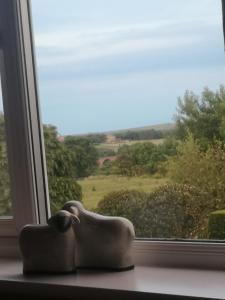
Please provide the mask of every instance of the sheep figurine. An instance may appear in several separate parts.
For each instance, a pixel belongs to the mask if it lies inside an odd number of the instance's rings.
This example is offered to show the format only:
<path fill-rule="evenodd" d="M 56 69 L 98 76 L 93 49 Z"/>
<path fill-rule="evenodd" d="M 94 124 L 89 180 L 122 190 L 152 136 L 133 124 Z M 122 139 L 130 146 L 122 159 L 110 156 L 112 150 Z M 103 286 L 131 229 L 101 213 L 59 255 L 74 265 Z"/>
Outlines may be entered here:
<path fill-rule="evenodd" d="M 132 256 L 132 242 L 135 236 L 133 224 L 127 219 L 120 217 L 111 217 L 105 216 L 85 210 L 81 203 L 77 201 L 69 201 L 64 205 L 63 209 L 79 217 L 80 223 L 74 221 L 73 226 L 75 234 L 76 246 L 75 261 L 77 268 L 87 268 L 108 269 L 118 271 L 132 269 L 134 266 Z"/>
<path fill-rule="evenodd" d="M 75 241 L 73 227 L 70 225 L 79 221 L 77 217 L 66 211 L 61 210 L 48 220 L 48 225 L 27 225 L 22 228 L 19 238 L 19 243 L 23 261 L 23 272 L 26 273 L 40 272 L 55 273 L 66 273 L 76 271 L 74 256 L 75 254 Z"/>

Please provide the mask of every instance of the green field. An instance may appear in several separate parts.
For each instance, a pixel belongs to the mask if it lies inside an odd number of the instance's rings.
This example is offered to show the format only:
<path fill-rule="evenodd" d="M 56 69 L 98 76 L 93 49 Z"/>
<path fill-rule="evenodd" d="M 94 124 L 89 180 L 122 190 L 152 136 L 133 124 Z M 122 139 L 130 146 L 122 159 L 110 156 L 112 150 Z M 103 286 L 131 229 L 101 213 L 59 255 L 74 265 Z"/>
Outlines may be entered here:
<path fill-rule="evenodd" d="M 108 193 L 112 191 L 126 189 L 135 189 L 141 191 L 148 192 L 152 191 L 159 186 L 167 183 L 168 179 L 164 178 L 148 177 L 126 177 L 110 175 L 111 176 L 92 176 L 78 181 L 82 188 L 83 196 L 83 201 L 84 205 L 87 209 L 91 209 L 96 208 L 99 201 Z"/>
<path fill-rule="evenodd" d="M 150 142 L 157 145 L 163 143 L 164 139 L 154 139 L 152 140 L 144 140 L 126 141 L 119 141 L 102 143 L 98 145 L 95 146 L 97 150 L 98 149 L 112 150 L 116 152 L 117 152 L 119 148 L 123 146 L 123 145 L 127 145 L 129 146 L 136 143 L 143 143 Z"/>

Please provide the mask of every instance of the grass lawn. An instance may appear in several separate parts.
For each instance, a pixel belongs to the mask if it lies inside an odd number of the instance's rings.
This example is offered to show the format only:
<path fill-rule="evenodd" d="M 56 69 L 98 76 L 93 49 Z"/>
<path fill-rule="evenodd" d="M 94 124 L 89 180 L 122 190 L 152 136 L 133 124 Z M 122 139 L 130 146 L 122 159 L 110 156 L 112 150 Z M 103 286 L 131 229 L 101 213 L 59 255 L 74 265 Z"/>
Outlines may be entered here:
<path fill-rule="evenodd" d="M 91 209 L 95 208 L 100 200 L 108 193 L 112 191 L 126 189 L 134 189 L 146 192 L 150 192 L 159 186 L 167 183 L 168 179 L 164 178 L 148 177 L 126 177 L 110 175 L 111 176 L 92 176 L 78 181 L 82 188 L 83 196 L 83 201 L 84 205 L 87 209 Z"/>

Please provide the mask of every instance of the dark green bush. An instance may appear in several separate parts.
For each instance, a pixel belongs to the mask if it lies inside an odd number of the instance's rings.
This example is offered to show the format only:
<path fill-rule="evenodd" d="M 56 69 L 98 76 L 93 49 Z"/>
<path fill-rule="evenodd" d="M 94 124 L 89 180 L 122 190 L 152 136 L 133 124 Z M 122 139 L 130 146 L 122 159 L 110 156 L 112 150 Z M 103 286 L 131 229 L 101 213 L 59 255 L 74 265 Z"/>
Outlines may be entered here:
<path fill-rule="evenodd" d="M 176 185 L 163 185 L 153 192 L 149 194 L 132 190 L 134 191 L 121 191 L 113 192 L 104 197 L 99 203 L 97 210 L 100 213 L 115 216 L 122 216 L 127 218 L 134 224 L 137 237 L 156 238 L 189 238 L 204 237 L 207 229 L 206 226 L 207 214 L 203 207 L 207 196 L 195 188 L 190 186 L 174 184 Z"/>
<path fill-rule="evenodd" d="M 130 220 L 134 225 L 136 232 L 137 237 L 142 233 L 139 230 L 141 221 L 141 217 L 143 213 L 142 208 L 146 200 L 146 193 L 133 190 L 121 190 L 119 191 L 115 191 L 108 194 L 98 203 L 97 212 L 101 214 L 112 216 L 121 216 L 126 218 Z"/>
<path fill-rule="evenodd" d="M 172 184 L 168 185 L 162 186 L 148 195 L 146 202 L 142 209 L 143 212 L 141 220 L 140 229 L 142 237 L 161 238 L 195 238 L 204 235 L 205 229 L 205 216 L 204 209 L 205 195 L 197 189 L 191 186 L 185 185 Z"/>
<path fill-rule="evenodd" d="M 76 200 L 81 201 L 82 199 L 82 191 L 81 186 L 77 183 L 75 179 L 71 178 L 57 177 L 50 177 L 49 180 L 49 193 L 51 208 L 53 213 L 54 213 L 58 210 L 60 210 L 65 203 L 67 201 L 72 200 Z"/>
<path fill-rule="evenodd" d="M 211 239 L 225 239 L 225 210 L 219 210 L 211 213 L 209 216 L 208 231 L 210 240 Z"/>

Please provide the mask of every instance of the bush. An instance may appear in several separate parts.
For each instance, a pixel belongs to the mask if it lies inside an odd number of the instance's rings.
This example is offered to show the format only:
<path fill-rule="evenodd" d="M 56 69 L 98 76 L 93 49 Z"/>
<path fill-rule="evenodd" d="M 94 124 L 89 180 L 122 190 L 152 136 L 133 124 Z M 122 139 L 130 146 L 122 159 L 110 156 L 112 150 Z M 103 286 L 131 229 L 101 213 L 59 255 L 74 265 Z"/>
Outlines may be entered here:
<path fill-rule="evenodd" d="M 211 239 L 217 239 L 222 240 L 220 239 L 225 239 L 225 210 L 217 210 L 219 211 L 212 212 L 209 216 L 208 231 L 210 240 Z"/>
<path fill-rule="evenodd" d="M 142 209 L 142 214 L 140 227 L 141 235 L 142 237 L 157 238 L 198 238 L 204 236 L 206 231 L 206 213 L 204 210 L 205 195 L 197 189 L 191 186 L 185 185 L 171 184 L 160 187 L 156 190 L 148 195 L 145 204 Z"/>
<path fill-rule="evenodd" d="M 121 216 L 126 218 L 130 220 L 134 225 L 136 232 L 136 236 L 140 236 L 141 232 L 139 230 L 140 226 L 139 225 L 141 222 L 142 208 L 145 202 L 146 193 L 133 190 L 121 190 L 119 191 L 115 191 L 108 194 L 98 203 L 97 212 L 101 214 L 112 216 Z"/>
<path fill-rule="evenodd" d="M 131 191 L 121 191 L 113 192 L 104 197 L 102 201 L 99 202 L 97 210 L 99 213 L 114 216 L 122 216 L 128 218 L 134 225 L 137 237 L 154 238 L 188 238 L 205 237 L 207 230 L 207 211 L 205 211 L 204 204 L 206 197 L 207 196 L 195 188 L 187 185 L 176 185 L 166 185 L 161 187 L 149 194 L 133 190 Z"/>
<path fill-rule="evenodd" d="M 213 145 L 209 146 L 205 152 L 201 151 L 201 145 L 195 140 L 191 134 L 183 142 L 180 142 L 177 148 L 177 154 L 174 156 L 169 158 L 167 165 L 168 177 L 172 179 L 174 182 L 182 184 L 187 184 L 195 187 L 205 192 L 210 196 L 206 197 L 209 201 L 205 202 L 209 213 L 215 210 L 219 210 L 225 207 L 225 153 L 224 144 L 217 142 Z"/>
<path fill-rule="evenodd" d="M 82 190 L 80 185 L 73 178 L 55 177 L 50 177 L 49 180 L 49 193 L 51 208 L 53 213 L 54 213 L 62 208 L 62 207 L 65 203 L 66 202 L 70 200 L 76 200 L 81 201 L 82 199 Z"/>

